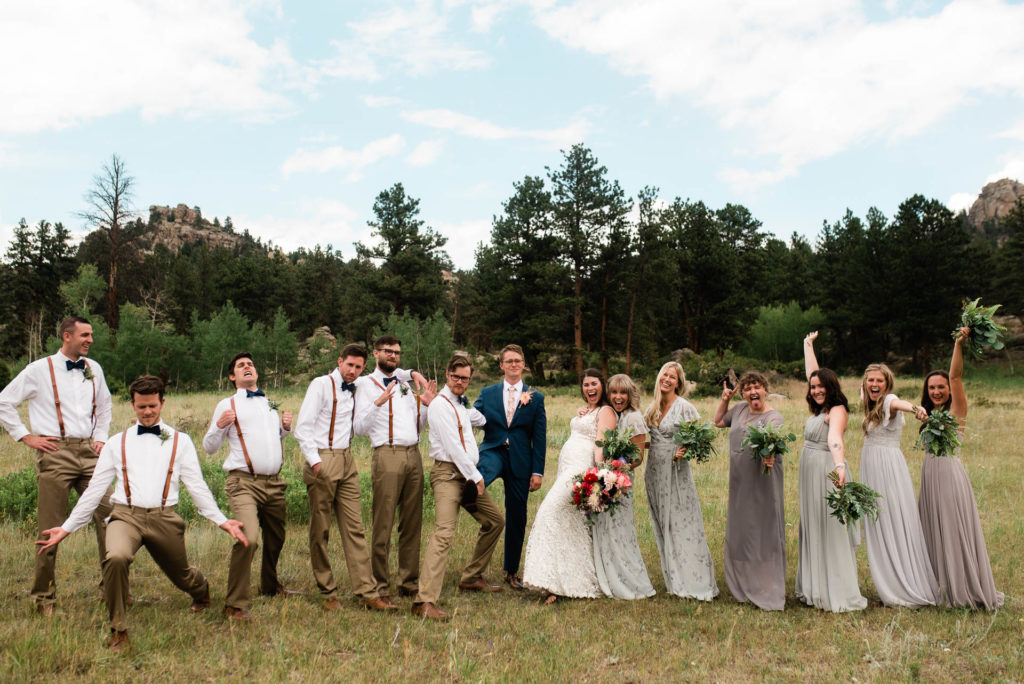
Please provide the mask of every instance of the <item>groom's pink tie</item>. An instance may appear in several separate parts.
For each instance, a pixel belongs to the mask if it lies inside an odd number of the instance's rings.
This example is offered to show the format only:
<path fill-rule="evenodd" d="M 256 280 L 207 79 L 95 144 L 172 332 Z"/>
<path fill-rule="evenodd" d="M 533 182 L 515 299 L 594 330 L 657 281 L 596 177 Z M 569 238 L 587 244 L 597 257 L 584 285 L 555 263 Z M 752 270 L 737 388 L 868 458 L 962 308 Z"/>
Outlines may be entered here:
<path fill-rule="evenodd" d="M 515 388 L 510 386 L 508 389 L 508 394 L 505 406 L 506 420 L 508 425 L 510 425 L 515 411 Z"/>

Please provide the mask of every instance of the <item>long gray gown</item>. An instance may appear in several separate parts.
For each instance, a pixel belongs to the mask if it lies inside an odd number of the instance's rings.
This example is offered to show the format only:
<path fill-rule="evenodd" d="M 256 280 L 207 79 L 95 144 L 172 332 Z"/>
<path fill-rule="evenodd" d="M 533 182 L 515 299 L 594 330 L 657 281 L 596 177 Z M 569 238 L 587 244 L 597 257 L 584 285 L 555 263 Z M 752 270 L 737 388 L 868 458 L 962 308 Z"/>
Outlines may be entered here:
<path fill-rule="evenodd" d="M 645 480 L 652 525 L 660 556 L 662 570 L 668 592 L 677 596 L 710 601 L 720 592 L 716 582 L 713 562 L 707 542 L 700 504 L 688 461 L 673 462 L 672 458 L 678 447 L 673 438 L 681 423 L 699 419 L 699 415 L 695 407 L 683 398 L 677 397 L 658 425 L 651 429 L 651 448 L 645 472 Z"/>
<path fill-rule="evenodd" d="M 832 612 L 845 612 L 865 609 L 867 602 L 859 590 L 855 548 L 859 541 L 859 522 L 850 522 L 846 527 L 833 516 L 824 498 L 834 488 L 826 475 L 836 467 L 827 444 L 829 426 L 825 421 L 827 412 L 808 417 L 805 426 L 805 441 L 799 464 L 799 499 L 800 509 L 798 566 L 795 581 L 795 595 L 808 605 Z M 847 463 L 847 478 L 853 478 Z"/>
<path fill-rule="evenodd" d="M 1004 604 L 1004 594 L 996 590 L 983 532 L 972 488 L 963 465 L 958 456 L 940 457 L 927 453 L 923 461 L 919 505 L 924 537 L 938 585 L 938 602 L 944 606 L 996 609 Z"/>
<path fill-rule="evenodd" d="M 634 513 L 634 496 L 632 491 L 622 502 L 613 515 L 607 512 L 597 515 L 592 529 L 596 572 L 602 592 L 611 598 L 631 600 L 652 597 L 655 593 L 639 548 Z M 621 433 L 632 427 L 632 436 L 647 434 L 647 429 L 639 411 L 626 411 L 618 417 L 617 428 Z"/>
<path fill-rule="evenodd" d="M 902 411 L 890 420 L 891 403 L 898 398 L 891 393 L 884 398 L 882 424 L 872 426 L 865 436 L 861 457 L 861 480 L 880 494 L 877 520 L 864 520 L 867 554 L 872 577 L 880 598 L 885 605 L 916 607 L 936 604 L 937 584 L 929 559 L 912 483 L 900 445 L 900 434 L 905 423 Z"/>
<path fill-rule="evenodd" d="M 740 402 L 726 412 L 723 421 L 729 428 L 730 453 L 729 494 L 725 541 L 725 577 L 731 593 L 738 602 L 750 602 L 764 610 L 783 610 L 785 605 L 785 527 L 782 459 L 778 459 L 769 474 L 762 474 L 761 462 L 753 460 L 750 447 L 741 447 L 750 425 L 783 424 L 783 416 L 775 409 L 752 415 L 746 402 Z"/>

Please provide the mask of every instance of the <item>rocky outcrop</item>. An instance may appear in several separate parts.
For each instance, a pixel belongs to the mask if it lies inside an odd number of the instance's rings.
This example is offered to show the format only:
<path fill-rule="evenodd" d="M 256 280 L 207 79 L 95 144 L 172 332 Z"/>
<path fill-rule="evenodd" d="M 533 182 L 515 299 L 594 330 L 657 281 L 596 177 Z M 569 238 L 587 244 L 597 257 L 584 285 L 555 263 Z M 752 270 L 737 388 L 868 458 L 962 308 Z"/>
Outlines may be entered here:
<path fill-rule="evenodd" d="M 202 242 L 210 248 L 223 247 L 230 249 L 241 246 L 251 239 L 244 235 L 236 234 L 229 229 L 208 221 L 202 217 L 201 210 L 197 207 L 190 208 L 184 204 L 179 204 L 175 207 L 155 205 L 150 206 L 149 226 L 151 230 L 148 236 L 151 248 L 158 243 L 164 245 L 173 252 L 179 251 L 184 244 Z"/>
<path fill-rule="evenodd" d="M 978 197 L 968 210 L 968 220 L 973 228 L 987 237 L 1000 243 L 1007 237 L 1005 232 L 999 229 L 999 221 L 1016 206 L 1018 199 L 1024 199 L 1024 184 L 1010 179 L 1002 179 L 985 185 Z"/>

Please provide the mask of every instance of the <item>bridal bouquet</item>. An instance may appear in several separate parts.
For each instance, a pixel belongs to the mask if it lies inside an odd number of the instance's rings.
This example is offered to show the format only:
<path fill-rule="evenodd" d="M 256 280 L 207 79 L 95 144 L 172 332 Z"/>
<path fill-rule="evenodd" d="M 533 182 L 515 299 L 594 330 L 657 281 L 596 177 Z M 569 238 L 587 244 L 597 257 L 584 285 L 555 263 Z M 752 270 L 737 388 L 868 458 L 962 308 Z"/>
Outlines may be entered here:
<path fill-rule="evenodd" d="M 949 457 L 954 455 L 962 444 L 957 419 L 945 410 L 935 408 L 924 422 L 915 445 L 938 457 Z"/>
<path fill-rule="evenodd" d="M 995 350 L 1003 349 L 1002 335 L 1006 331 L 1005 327 L 994 322 L 993 317 L 996 310 L 1002 305 L 996 305 L 989 307 L 979 306 L 980 298 L 969 302 L 965 302 L 960 321 L 961 326 L 970 328 L 970 332 L 964 344 L 964 350 L 967 355 L 975 360 L 980 360 L 982 356 L 982 348 L 988 346 Z M 951 333 L 954 341 L 961 335 L 958 328 Z"/>
<path fill-rule="evenodd" d="M 701 463 L 709 461 L 712 456 L 718 454 L 713 442 L 717 435 L 717 431 L 710 422 L 702 424 L 693 421 L 680 424 L 680 428 L 673 437 L 675 443 L 686 448 L 685 454 L 678 459 L 673 456 L 673 460 L 695 461 Z"/>
<path fill-rule="evenodd" d="M 632 480 L 622 469 L 624 461 L 605 463 L 590 468 L 583 473 L 574 476 L 571 494 L 573 504 L 586 514 L 588 524 L 593 524 L 593 517 L 608 510 L 612 515 L 621 502 L 623 498 L 628 495 L 632 486 Z M 615 467 L 617 462 L 620 467 Z"/>
<path fill-rule="evenodd" d="M 764 459 L 774 457 L 779 458 L 790 451 L 788 443 L 796 440 L 796 435 L 792 433 L 784 433 L 784 426 L 775 426 L 769 423 L 759 428 L 757 425 L 749 425 L 747 435 L 741 446 L 751 446 L 753 460 L 762 462 L 762 474 L 768 475 L 772 469 L 763 464 Z"/>
<path fill-rule="evenodd" d="M 639 446 L 631 441 L 634 432 L 631 427 L 620 433 L 617 429 L 604 430 L 604 440 L 598 440 L 595 445 L 602 448 L 604 462 L 609 463 L 620 461 L 631 467 L 640 462 L 640 451 Z"/>
<path fill-rule="evenodd" d="M 861 518 L 867 516 L 873 520 L 877 518 L 878 509 L 876 500 L 883 497 L 867 485 L 861 482 L 849 481 L 840 487 L 838 472 L 833 470 L 827 476 L 835 488 L 825 496 L 826 503 L 831 510 L 831 515 L 837 518 L 841 524 L 846 525 L 851 522 L 856 522 Z"/>

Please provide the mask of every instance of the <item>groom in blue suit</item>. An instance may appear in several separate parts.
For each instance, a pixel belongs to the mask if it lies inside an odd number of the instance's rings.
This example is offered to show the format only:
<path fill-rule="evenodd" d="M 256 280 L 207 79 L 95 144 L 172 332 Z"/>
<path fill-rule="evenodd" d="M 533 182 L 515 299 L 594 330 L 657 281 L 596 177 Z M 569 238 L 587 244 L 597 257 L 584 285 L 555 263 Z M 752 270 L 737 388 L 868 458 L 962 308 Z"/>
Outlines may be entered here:
<path fill-rule="evenodd" d="M 483 440 L 480 446 L 478 469 L 487 485 L 499 477 L 503 479 L 505 490 L 505 515 L 504 580 L 514 589 L 523 590 L 519 567 L 526 530 L 528 493 L 540 489 L 544 471 L 546 447 L 546 419 L 543 394 L 526 386 L 521 379 L 526 364 L 522 348 L 516 345 L 508 345 L 500 351 L 499 360 L 504 376 L 503 381 L 483 388 L 473 406 L 486 417 Z"/>

